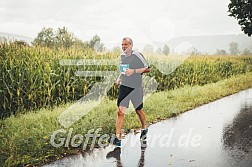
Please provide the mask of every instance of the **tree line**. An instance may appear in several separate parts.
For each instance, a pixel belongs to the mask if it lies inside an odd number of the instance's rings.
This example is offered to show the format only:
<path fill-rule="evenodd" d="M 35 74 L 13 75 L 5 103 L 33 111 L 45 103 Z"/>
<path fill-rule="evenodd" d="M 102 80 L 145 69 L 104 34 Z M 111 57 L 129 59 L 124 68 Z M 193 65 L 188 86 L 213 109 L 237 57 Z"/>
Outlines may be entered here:
<path fill-rule="evenodd" d="M 249 50 L 251 49 L 245 48 L 243 51 L 239 50 L 238 45 L 238 43 L 236 42 L 231 42 L 229 45 L 229 54 L 226 50 L 222 49 L 217 49 L 216 52 L 217 55 L 229 55 L 227 54 L 234 55 L 252 55 L 251 51 Z"/>
<path fill-rule="evenodd" d="M 50 28 L 44 28 L 38 33 L 37 37 L 33 40 L 32 45 L 35 46 L 45 47 L 52 48 L 63 48 L 68 49 L 72 47 L 87 49 L 89 48 L 94 49 L 101 52 L 105 50 L 105 46 L 104 45 L 101 41 L 101 39 L 98 35 L 94 35 L 90 41 L 83 41 L 78 38 L 72 33 L 68 31 L 66 27 L 61 27 L 63 28 L 59 28 L 55 31 L 54 29 Z"/>

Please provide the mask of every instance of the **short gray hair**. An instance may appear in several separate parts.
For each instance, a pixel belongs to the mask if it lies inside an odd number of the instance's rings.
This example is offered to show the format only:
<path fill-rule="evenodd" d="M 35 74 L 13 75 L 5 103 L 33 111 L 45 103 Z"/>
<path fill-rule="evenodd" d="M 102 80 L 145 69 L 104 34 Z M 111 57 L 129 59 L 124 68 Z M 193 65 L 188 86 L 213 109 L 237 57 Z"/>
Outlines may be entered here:
<path fill-rule="evenodd" d="M 124 37 L 123 40 L 127 40 L 132 46 L 133 44 L 133 40 L 129 37 Z"/>

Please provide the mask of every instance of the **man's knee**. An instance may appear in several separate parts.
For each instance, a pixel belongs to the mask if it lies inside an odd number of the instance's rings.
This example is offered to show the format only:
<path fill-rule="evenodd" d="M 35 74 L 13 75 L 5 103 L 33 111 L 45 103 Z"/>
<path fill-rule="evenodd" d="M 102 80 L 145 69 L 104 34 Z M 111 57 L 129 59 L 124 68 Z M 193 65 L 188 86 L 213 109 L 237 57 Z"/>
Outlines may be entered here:
<path fill-rule="evenodd" d="M 122 107 L 118 107 L 118 116 L 123 116 L 124 114 L 124 109 Z"/>
<path fill-rule="evenodd" d="M 144 112 L 143 111 L 142 109 L 140 110 L 135 110 L 138 115 L 139 115 Z"/>

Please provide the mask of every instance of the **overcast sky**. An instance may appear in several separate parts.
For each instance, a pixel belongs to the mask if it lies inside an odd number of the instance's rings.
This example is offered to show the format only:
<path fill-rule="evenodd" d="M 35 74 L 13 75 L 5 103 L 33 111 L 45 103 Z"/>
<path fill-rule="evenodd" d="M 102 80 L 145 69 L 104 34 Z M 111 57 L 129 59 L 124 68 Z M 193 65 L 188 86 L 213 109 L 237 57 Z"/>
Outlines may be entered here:
<path fill-rule="evenodd" d="M 0 0 L 0 32 L 11 33 L 28 36 L 28 37 L 35 38 L 38 32 L 44 27 L 50 27 L 55 29 L 65 26 L 79 38 L 83 40 L 90 40 L 93 35 L 98 34 L 106 46 L 115 46 L 120 44 L 122 37 L 129 36 L 133 38 L 136 43 L 148 43 L 152 41 L 164 42 L 176 37 L 183 36 L 227 34 L 243 34 L 237 22 L 234 18 L 229 17 L 227 12 L 228 8 L 229 0 L 122 0 L 73 0 L 75 1 L 66 0 Z"/>

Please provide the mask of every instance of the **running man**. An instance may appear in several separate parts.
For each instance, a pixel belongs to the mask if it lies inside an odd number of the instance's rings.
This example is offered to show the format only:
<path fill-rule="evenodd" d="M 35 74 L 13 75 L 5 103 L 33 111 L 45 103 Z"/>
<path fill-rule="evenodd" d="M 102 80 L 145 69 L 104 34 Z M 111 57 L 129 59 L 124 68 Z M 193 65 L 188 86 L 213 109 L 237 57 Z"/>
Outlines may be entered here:
<path fill-rule="evenodd" d="M 133 42 L 131 38 L 125 37 L 122 41 L 122 48 L 123 52 L 121 55 L 120 72 L 121 72 L 118 78 L 115 83 L 120 85 L 119 90 L 119 94 L 117 102 L 118 110 L 116 124 L 116 137 L 114 140 L 114 144 L 117 146 L 121 146 L 121 130 L 123 125 L 124 119 L 125 108 L 129 108 L 129 101 L 131 101 L 138 116 L 140 120 L 141 124 L 141 132 L 140 139 L 145 140 L 148 130 L 145 124 L 145 114 L 143 110 L 143 95 L 142 78 L 142 74 L 150 71 L 150 70 L 145 59 L 141 53 L 132 50 Z"/>

